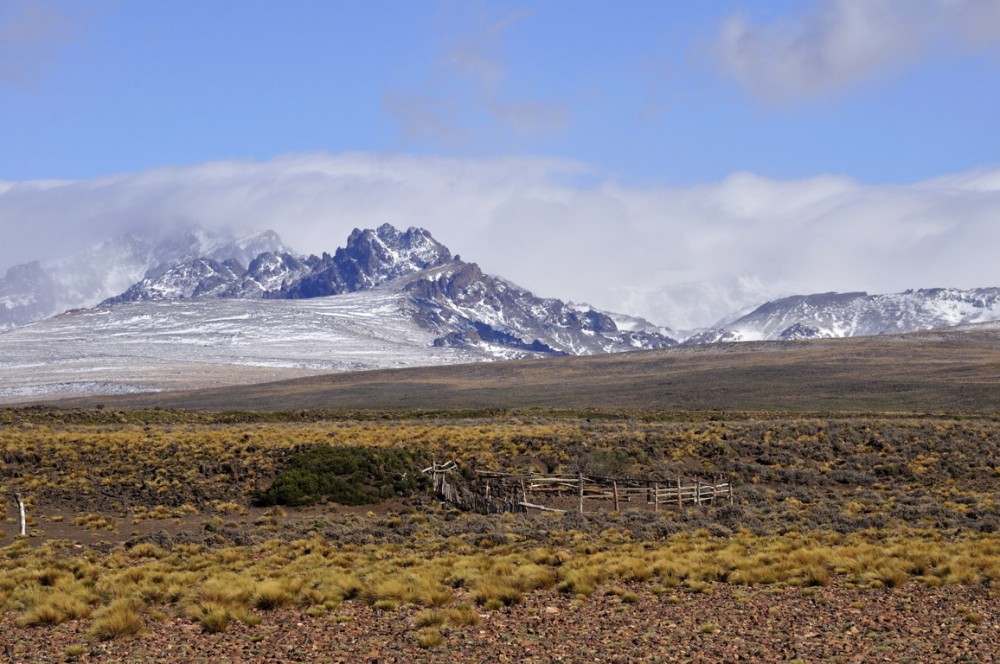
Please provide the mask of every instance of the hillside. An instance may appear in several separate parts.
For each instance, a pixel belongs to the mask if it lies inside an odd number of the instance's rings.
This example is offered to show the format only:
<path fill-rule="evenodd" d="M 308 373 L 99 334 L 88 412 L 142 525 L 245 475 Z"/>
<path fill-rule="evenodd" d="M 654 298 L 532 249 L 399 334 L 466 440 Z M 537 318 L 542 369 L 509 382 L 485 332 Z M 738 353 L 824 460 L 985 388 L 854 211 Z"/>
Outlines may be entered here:
<path fill-rule="evenodd" d="M 346 408 L 350 409 L 565 408 L 744 410 L 749 409 L 809 411 L 840 410 L 863 411 L 992 411 L 1000 400 L 1000 330 L 972 326 L 962 329 L 877 337 L 779 342 L 760 342 L 684 347 L 610 355 L 331 374 L 257 385 L 186 392 L 105 396 L 66 402 L 80 404 L 106 403 L 124 407 L 157 406 L 208 409 Z"/>

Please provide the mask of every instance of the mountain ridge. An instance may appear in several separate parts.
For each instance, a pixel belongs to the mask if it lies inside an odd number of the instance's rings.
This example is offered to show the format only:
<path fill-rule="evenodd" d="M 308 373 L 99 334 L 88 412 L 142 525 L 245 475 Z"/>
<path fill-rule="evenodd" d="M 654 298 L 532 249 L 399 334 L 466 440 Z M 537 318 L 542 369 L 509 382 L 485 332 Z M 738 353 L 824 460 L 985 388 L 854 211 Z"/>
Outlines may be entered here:
<path fill-rule="evenodd" d="M 52 261 L 31 261 L 9 267 L 0 280 L 0 332 L 16 328 L 69 310 L 94 306 L 108 298 L 118 295 L 145 279 L 154 279 L 180 263 L 200 258 L 222 262 L 231 259 L 244 263 L 264 251 L 288 251 L 274 231 L 266 231 L 240 239 L 228 232 L 211 232 L 199 229 L 183 229 L 157 238 L 141 238 L 133 234 L 123 234 L 85 248 L 75 255 Z"/>
<path fill-rule="evenodd" d="M 987 322 L 1000 319 L 1000 288 L 957 289 L 953 288 L 909 289 L 900 293 L 871 295 L 866 292 L 824 293 L 791 296 L 768 302 L 727 325 L 702 331 L 698 335 L 685 339 L 683 343 L 709 343 L 721 341 L 784 340 L 814 338 L 832 338 L 902 333 L 968 324 Z"/>
<path fill-rule="evenodd" d="M 91 249 L 89 256 L 107 259 L 103 269 L 87 268 L 85 257 L 62 262 L 59 273 L 38 262 L 13 267 L 0 283 L 0 305 L 25 314 L 30 306 L 55 306 L 54 293 L 63 287 L 74 265 L 88 275 L 72 288 L 74 298 L 119 283 L 145 265 L 145 273 L 94 309 L 84 308 L 0 333 L 0 401 L 58 394 L 134 391 L 181 388 L 186 375 L 203 387 L 227 380 L 251 382 L 312 372 L 346 371 L 457 363 L 616 353 L 728 342 L 781 341 L 780 350 L 796 342 L 846 336 L 883 335 L 1000 320 L 1000 289 L 921 289 L 880 296 L 862 292 L 795 295 L 767 302 L 726 325 L 700 331 L 678 340 L 670 330 L 640 318 L 540 296 L 455 255 L 424 229 L 412 227 L 402 231 L 386 223 L 376 229 L 353 229 L 344 248 L 303 257 L 285 248 L 277 234 L 269 231 L 247 238 L 209 236 L 191 231 L 174 234 L 155 246 L 127 236 Z M 31 286 L 46 283 L 49 290 L 32 293 Z"/>
<path fill-rule="evenodd" d="M 413 298 L 417 308 L 414 318 L 418 325 L 437 334 L 433 344 L 438 347 L 497 349 L 497 353 L 507 358 L 512 350 L 518 356 L 604 353 L 640 348 L 663 348 L 677 343 L 661 330 L 620 331 L 612 316 L 590 308 L 582 311 L 555 298 L 540 298 L 502 278 L 483 273 L 477 264 L 462 261 L 424 229 L 411 227 L 402 232 L 388 223 L 373 229 L 353 229 L 345 245 L 334 252 L 302 258 L 288 252 L 260 254 L 245 269 L 233 259 L 223 263 L 202 257 L 177 264 L 160 274 L 144 279 L 120 295 L 101 302 L 104 307 L 130 302 L 196 298 L 277 299 L 312 299 L 381 288 L 397 289 Z"/>

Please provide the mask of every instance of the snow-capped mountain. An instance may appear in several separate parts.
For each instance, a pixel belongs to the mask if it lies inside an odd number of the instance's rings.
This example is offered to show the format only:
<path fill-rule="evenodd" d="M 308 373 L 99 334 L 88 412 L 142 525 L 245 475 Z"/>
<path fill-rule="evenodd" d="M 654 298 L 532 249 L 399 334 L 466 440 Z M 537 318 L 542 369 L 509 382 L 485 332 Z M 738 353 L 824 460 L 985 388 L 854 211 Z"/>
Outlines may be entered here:
<path fill-rule="evenodd" d="M 278 292 L 286 286 L 297 282 L 311 272 L 312 266 L 296 255 L 286 252 L 278 253 L 267 251 L 259 255 L 251 261 L 242 276 L 223 293 L 224 297 L 243 298 L 251 298 L 264 297 L 266 293 Z"/>
<path fill-rule="evenodd" d="M 846 293 L 829 293 L 789 297 L 769 302 L 727 325 L 704 331 L 687 339 L 683 343 L 709 343 L 719 341 L 782 340 L 863 336 L 910 332 L 1000 319 L 1000 288 L 984 288 L 967 290 L 936 288 L 907 291 L 895 294 L 870 295 L 864 292 Z"/>
<path fill-rule="evenodd" d="M 244 268 L 234 259 L 229 259 L 223 262 L 207 258 L 195 258 L 188 261 L 167 267 L 165 271 L 154 278 L 147 277 L 118 296 L 106 300 L 101 304 L 110 305 L 135 301 L 181 299 L 208 296 L 218 296 L 231 288 L 244 272 Z"/>
<path fill-rule="evenodd" d="M 401 232 L 388 223 L 376 229 L 354 230 L 349 237 L 345 247 L 337 249 L 333 256 L 325 253 L 319 258 L 310 257 L 311 273 L 275 292 L 267 293 L 268 298 L 307 298 L 352 292 L 377 287 L 394 279 L 448 263 L 453 259 L 448 248 L 436 241 L 427 230 L 416 228 Z"/>
<path fill-rule="evenodd" d="M 342 249 L 306 257 L 291 252 L 272 231 L 244 239 L 196 230 L 173 233 L 154 242 L 126 235 L 92 247 L 69 259 L 50 263 L 28 263 L 10 268 L 0 283 L 0 329 L 18 327 L 0 334 L 0 403 L 72 394 L 164 389 L 253 382 L 323 372 L 665 348 L 676 344 L 674 332 L 643 319 L 536 295 L 457 256 L 421 228 L 399 230 L 387 224 L 376 229 L 354 230 Z M 970 290 L 928 289 L 889 295 L 834 293 L 789 297 L 770 302 L 732 321 L 683 339 L 685 344 L 759 340 L 785 340 L 899 333 L 1000 320 L 1000 287 Z M 71 308 L 78 309 L 28 325 L 32 320 Z M 100 301 L 98 308 L 79 309 Z"/>
<path fill-rule="evenodd" d="M 73 308 L 91 306 L 111 293 L 118 292 L 142 276 L 153 262 L 152 247 L 134 236 L 124 235 L 87 248 L 72 257 L 44 264 L 37 261 L 12 266 L 0 280 L 0 330 L 16 327 Z"/>
<path fill-rule="evenodd" d="M 288 250 L 276 234 L 270 231 L 241 239 L 227 233 L 218 233 L 197 229 L 172 233 L 157 239 L 141 238 L 134 235 L 122 235 L 84 249 L 71 257 L 44 263 L 36 261 L 10 267 L 0 281 L 0 332 L 72 309 L 92 306 L 109 297 L 121 293 L 143 278 L 155 278 L 181 262 L 203 257 L 221 262 L 235 260 L 243 265 L 264 251 L 284 252 Z"/>
<path fill-rule="evenodd" d="M 420 319 L 423 326 L 441 333 L 434 345 L 465 347 L 498 344 L 518 347 L 534 352 L 581 355 L 647 348 L 663 348 L 677 343 L 660 332 L 621 330 L 609 314 L 592 309 L 580 310 L 557 299 L 541 298 L 501 278 L 484 274 L 476 264 L 453 261 L 447 265 L 417 273 L 401 283 L 402 288 L 422 305 Z"/>
<path fill-rule="evenodd" d="M 503 279 L 483 273 L 477 265 L 460 260 L 424 230 L 412 228 L 402 233 L 388 224 L 375 230 L 356 230 L 335 253 L 303 258 L 287 252 L 264 251 L 243 267 L 236 257 L 195 257 L 149 273 L 126 290 L 95 308 L 75 310 L 0 335 L 0 404 L 76 395 L 192 388 L 291 378 L 313 373 L 609 352 L 676 345 L 675 341 L 648 322 L 537 296 Z"/>
<path fill-rule="evenodd" d="M 402 232 L 387 223 L 377 229 L 353 230 L 344 248 L 303 259 L 290 253 L 267 252 L 255 258 L 245 270 L 233 258 L 223 262 L 206 258 L 194 258 L 141 280 L 120 295 L 106 300 L 104 306 L 133 302 L 197 298 L 306 299 L 377 289 L 405 292 L 413 303 L 412 315 L 417 324 L 435 334 L 434 347 L 476 348 L 499 355 L 589 354 L 675 345 L 675 341 L 655 328 L 620 330 L 612 317 L 602 312 L 568 305 L 557 299 L 543 299 L 496 276 L 484 274 L 476 264 L 461 261 L 424 229 L 412 228 Z"/>

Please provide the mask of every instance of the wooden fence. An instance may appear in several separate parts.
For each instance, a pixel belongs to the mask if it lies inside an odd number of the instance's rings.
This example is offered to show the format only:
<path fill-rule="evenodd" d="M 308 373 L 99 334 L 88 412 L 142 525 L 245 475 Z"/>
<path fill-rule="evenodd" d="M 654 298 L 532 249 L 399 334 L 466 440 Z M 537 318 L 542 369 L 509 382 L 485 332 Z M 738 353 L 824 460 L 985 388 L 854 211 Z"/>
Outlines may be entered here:
<path fill-rule="evenodd" d="M 710 482 L 695 478 L 678 477 L 671 479 L 611 478 L 558 474 L 517 474 L 477 471 L 473 479 L 462 482 L 450 480 L 457 468 L 453 460 L 443 464 L 435 463 L 423 471 L 432 475 L 435 493 L 442 499 L 459 507 L 483 513 L 522 512 L 531 509 L 564 513 L 571 510 L 585 513 L 589 500 L 591 508 L 610 508 L 619 512 L 622 508 L 658 510 L 668 508 L 684 509 L 690 506 L 733 504 L 732 482 L 716 479 Z"/>

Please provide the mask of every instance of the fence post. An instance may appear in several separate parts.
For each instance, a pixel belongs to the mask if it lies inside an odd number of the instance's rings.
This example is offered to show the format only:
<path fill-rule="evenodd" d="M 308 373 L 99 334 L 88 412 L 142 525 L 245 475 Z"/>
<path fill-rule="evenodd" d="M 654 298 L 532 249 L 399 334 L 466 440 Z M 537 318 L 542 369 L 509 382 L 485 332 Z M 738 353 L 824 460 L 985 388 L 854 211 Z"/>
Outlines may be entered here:
<path fill-rule="evenodd" d="M 619 511 L 619 496 L 617 482 L 616 480 L 613 480 L 613 487 L 614 511 L 617 512 Z"/>
<path fill-rule="evenodd" d="M 19 509 L 19 528 L 20 536 L 22 537 L 26 536 L 26 518 L 25 505 L 21 493 L 17 493 L 15 494 Z"/>
<path fill-rule="evenodd" d="M 659 509 L 659 488 L 657 483 L 654 483 L 653 487 L 654 507 L 654 513 L 658 513 Z"/>
<path fill-rule="evenodd" d="M 682 487 L 683 477 L 678 477 L 677 484 L 678 489 L 677 491 L 678 507 L 682 512 L 683 508 Z"/>
<path fill-rule="evenodd" d="M 584 513 L 584 489 L 583 476 L 582 471 L 578 471 L 578 493 L 579 513 L 582 514 Z"/>

